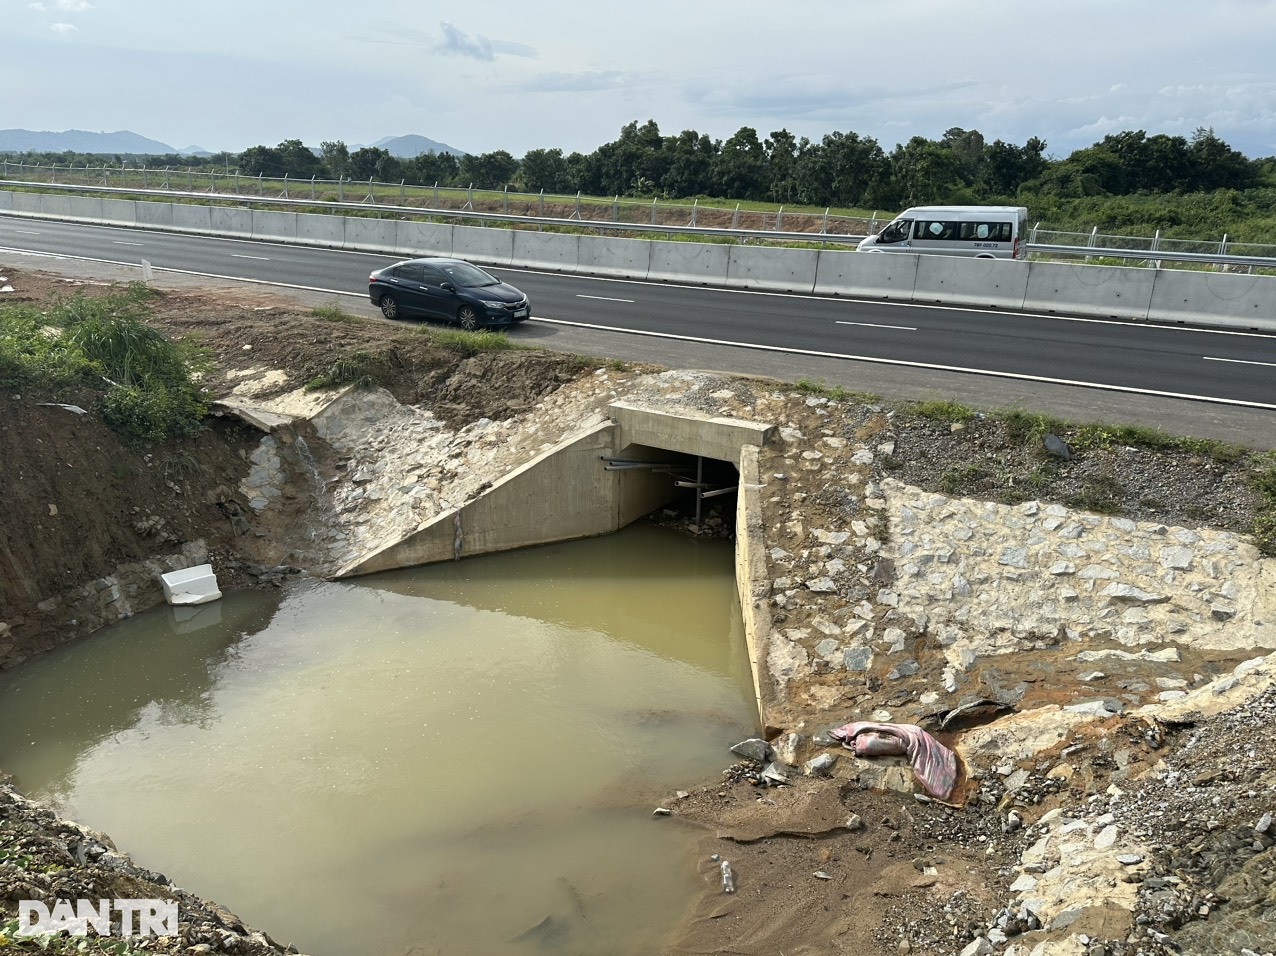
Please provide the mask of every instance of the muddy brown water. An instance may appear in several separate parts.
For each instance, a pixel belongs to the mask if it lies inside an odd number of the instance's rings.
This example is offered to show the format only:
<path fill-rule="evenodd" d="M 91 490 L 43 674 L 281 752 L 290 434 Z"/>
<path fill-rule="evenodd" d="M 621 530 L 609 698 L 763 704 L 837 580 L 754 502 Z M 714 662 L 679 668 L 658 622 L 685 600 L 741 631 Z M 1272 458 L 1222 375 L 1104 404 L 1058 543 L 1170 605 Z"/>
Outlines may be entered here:
<path fill-rule="evenodd" d="M 0 762 L 24 791 L 111 837 L 140 864 L 224 905 L 281 940 L 322 956 L 403 953 L 651 953 L 681 916 L 699 885 L 689 833 L 672 820 L 652 818 L 649 797 L 709 780 L 733 760 L 726 747 L 756 729 L 729 542 L 696 541 L 656 528 L 634 527 L 611 536 L 339 583 L 300 580 L 277 592 L 238 592 L 198 609 L 157 608 L 0 677 Z"/>

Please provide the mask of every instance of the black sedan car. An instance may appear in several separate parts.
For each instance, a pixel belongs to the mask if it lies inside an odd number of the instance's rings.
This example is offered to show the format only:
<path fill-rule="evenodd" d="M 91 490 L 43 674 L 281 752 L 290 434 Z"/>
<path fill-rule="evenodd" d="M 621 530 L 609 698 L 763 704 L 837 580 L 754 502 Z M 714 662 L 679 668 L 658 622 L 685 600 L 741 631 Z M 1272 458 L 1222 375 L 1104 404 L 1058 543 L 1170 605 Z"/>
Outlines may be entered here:
<path fill-rule="evenodd" d="M 431 257 L 407 260 L 373 272 L 369 277 L 370 301 L 379 306 L 385 318 L 396 319 L 417 316 L 455 322 L 463 329 L 472 330 L 487 326 L 506 326 L 526 320 L 530 315 L 529 299 L 519 290 L 466 261 L 452 258 Z"/>

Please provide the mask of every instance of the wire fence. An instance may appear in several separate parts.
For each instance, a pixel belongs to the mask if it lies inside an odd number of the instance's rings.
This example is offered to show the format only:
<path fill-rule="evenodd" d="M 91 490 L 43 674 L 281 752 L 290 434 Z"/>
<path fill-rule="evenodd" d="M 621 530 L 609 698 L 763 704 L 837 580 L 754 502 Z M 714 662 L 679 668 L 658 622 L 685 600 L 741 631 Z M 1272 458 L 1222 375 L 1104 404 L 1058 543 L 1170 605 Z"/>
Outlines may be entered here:
<path fill-rule="evenodd" d="M 613 223 L 638 228 L 642 225 L 785 232 L 812 236 L 861 236 L 875 233 L 890 217 L 854 217 L 833 214 L 829 208 L 823 211 L 747 208 L 744 204 L 728 205 L 672 202 L 616 196 L 610 199 L 567 194 L 535 193 L 451 186 L 382 183 L 374 180 L 335 180 L 279 178 L 242 175 L 235 169 L 198 168 L 98 167 L 0 161 L 3 179 L 50 185 L 88 185 L 122 189 L 179 190 L 226 197 L 244 196 L 411 207 Z"/>

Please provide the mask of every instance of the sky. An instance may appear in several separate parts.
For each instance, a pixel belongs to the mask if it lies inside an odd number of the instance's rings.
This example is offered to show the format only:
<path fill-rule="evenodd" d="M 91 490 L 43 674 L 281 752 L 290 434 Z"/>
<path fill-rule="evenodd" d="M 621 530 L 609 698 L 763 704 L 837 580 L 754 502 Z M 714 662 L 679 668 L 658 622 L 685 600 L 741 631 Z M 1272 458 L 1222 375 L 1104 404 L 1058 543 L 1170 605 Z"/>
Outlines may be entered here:
<path fill-rule="evenodd" d="M 473 154 L 503 149 L 518 157 L 536 147 L 590 153 L 630 122 L 654 120 L 665 136 L 691 129 L 722 141 L 747 126 L 764 138 L 777 129 L 816 141 L 833 131 L 873 137 L 886 151 L 916 135 L 936 139 L 955 126 L 1018 145 L 1036 135 L 1055 159 L 1124 129 L 1188 136 L 1203 126 L 1251 157 L 1276 155 L 1276 0 L 874 0 L 535 0 L 374 0 L 358 4 L 343 0 L 0 0 L 4 52 L 0 59 L 0 129 L 132 131 L 173 146 L 235 151 L 297 138 L 314 147 L 327 139 L 358 145 L 413 132 Z"/>

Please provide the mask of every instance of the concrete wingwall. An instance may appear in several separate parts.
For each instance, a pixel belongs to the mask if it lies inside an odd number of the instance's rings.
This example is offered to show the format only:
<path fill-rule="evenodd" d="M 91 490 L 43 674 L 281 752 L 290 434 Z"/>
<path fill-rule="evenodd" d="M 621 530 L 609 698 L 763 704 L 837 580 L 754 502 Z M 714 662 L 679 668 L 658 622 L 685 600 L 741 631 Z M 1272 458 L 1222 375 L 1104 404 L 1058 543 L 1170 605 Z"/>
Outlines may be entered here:
<path fill-rule="evenodd" d="M 761 448 L 755 445 L 746 445 L 741 447 L 738 461 L 739 481 L 736 518 L 735 578 L 743 620 L 743 625 L 755 695 L 755 701 L 761 727 L 767 728 L 767 714 L 774 697 L 774 686 L 766 679 L 765 650 L 770 638 L 772 619 L 769 609 L 770 579 L 765 558 L 765 532 L 761 496 L 760 464 Z"/>
<path fill-rule="evenodd" d="M 492 265 L 653 280 L 685 284 L 968 306 L 1276 331 L 1276 277 L 1064 263 L 972 259 L 914 254 L 864 254 L 844 249 L 802 249 L 634 239 L 249 209 L 244 207 L 107 199 L 90 196 L 0 191 L 0 210 L 16 215 L 255 239 L 412 256 L 453 255 Z"/>

